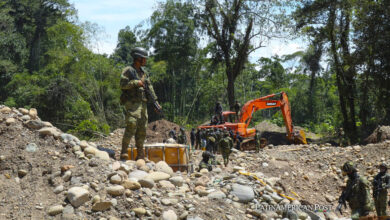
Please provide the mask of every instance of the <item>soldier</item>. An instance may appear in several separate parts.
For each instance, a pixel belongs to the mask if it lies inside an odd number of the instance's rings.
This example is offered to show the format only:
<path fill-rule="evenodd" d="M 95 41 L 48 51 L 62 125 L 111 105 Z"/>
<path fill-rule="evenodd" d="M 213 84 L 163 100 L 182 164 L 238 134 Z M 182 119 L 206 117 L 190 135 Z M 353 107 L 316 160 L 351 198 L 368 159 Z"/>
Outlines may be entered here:
<path fill-rule="evenodd" d="M 339 128 L 338 136 L 339 140 L 339 146 L 342 147 L 343 147 L 344 138 L 345 134 L 343 130 L 343 128 Z"/>
<path fill-rule="evenodd" d="M 220 102 L 217 102 L 216 104 L 215 111 L 215 115 L 216 115 L 218 120 L 218 124 L 222 124 L 223 123 L 223 119 L 222 114 L 223 110 Z"/>
<path fill-rule="evenodd" d="M 194 150 L 194 146 L 196 137 L 195 130 L 193 127 L 190 133 L 191 148 L 193 150 Z"/>
<path fill-rule="evenodd" d="M 261 136 L 260 138 L 260 133 L 257 129 L 255 132 L 255 139 L 254 139 L 255 141 L 256 153 L 259 153 L 260 147 L 260 142 Z"/>
<path fill-rule="evenodd" d="M 379 167 L 380 168 L 380 172 L 376 175 L 373 181 L 373 194 L 374 202 L 378 218 L 380 216 L 387 216 L 387 210 L 386 212 L 387 204 L 387 196 L 388 190 L 386 190 L 390 188 L 390 176 L 387 172 L 387 166 L 385 163 L 381 163 Z"/>
<path fill-rule="evenodd" d="M 187 144 L 187 139 L 184 128 L 182 126 L 180 129 L 180 134 L 178 136 L 178 143 L 181 144 Z"/>
<path fill-rule="evenodd" d="M 229 160 L 229 156 L 231 152 L 231 150 L 233 146 L 233 142 L 231 138 L 230 139 L 229 134 L 226 129 L 225 131 L 224 129 L 224 137 L 220 140 L 219 144 L 219 148 L 223 157 L 224 161 L 225 168 L 228 164 Z"/>
<path fill-rule="evenodd" d="M 351 209 L 351 219 L 358 219 L 363 216 L 367 216 L 372 209 L 372 202 L 370 196 L 369 182 L 363 177 L 359 176 L 355 167 L 352 162 L 346 162 L 341 169 L 344 175 L 348 175 L 348 179 L 346 187 L 339 198 L 339 204 L 336 209 L 336 210 L 341 212 L 342 205 L 346 206 L 347 201 Z"/>
<path fill-rule="evenodd" d="M 175 139 L 173 140 L 177 140 L 176 131 L 176 127 L 174 127 L 174 128 L 170 130 L 168 135 L 169 137 Z"/>
<path fill-rule="evenodd" d="M 236 149 L 239 150 L 240 150 L 240 147 L 243 140 L 241 136 L 239 134 L 237 130 L 235 138 L 236 140 Z"/>
<path fill-rule="evenodd" d="M 210 152 L 214 153 L 215 140 L 214 133 L 211 129 L 208 129 L 207 137 L 207 141 L 206 150 Z"/>
<path fill-rule="evenodd" d="M 206 146 L 207 141 L 206 140 L 207 133 L 205 129 L 203 127 L 200 132 L 201 147 L 202 151 Z"/>
<path fill-rule="evenodd" d="M 201 142 L 200 134 L 200 130 L 201 129 L 197 128 L 197 131 L 195 135 L 196 140 L 195 143 L 195 149 L 200 149 L 200 140 Z"/>
<path fill-rule="evenodd" d="M 204 151 L 202 154 L 202 159 L 200 163 L 199 164 L 199 171 L 203 169 L 209 169 L 207 170 L 212 171 L 212 159 L 214 156 L 208 151 Z"/>
<path fill-rule="evenodd" d="M 220 152 L 218 145 L 219 147 L 219 143 L 223 136 L 222 131 L 218 128 L 216 128 L 215 135 L 216 140 L 215 143 L 216 143 L 215 145 L 215 149 L 214 151 L 216 155 L 219 151 Z"/>
<path fill-rule="evenodd" d="M 124 69 L 121 75 L 120 83 L 120 87 L 122 91 L 121 98 L 120 97 L 121 103 L 126 108 L 125 117 L 126 126 L 122 142 L 122 146 L 120 158 L 124 160 L 128 160 L 128 155 L 127 150 L 131 139 L 135 134 L 135 144 L 137 148 L 137 159 L 143 159 L 144 155 L 143 146 L 146 135 L 146 128 L 148 119 L 147 108 L 147 102 L 152 102 L 157 110 L 161 110 L 161 106 L 156 102 L 157 98 L 154 91 L 147 74 L 143 68 L 146 64 L 146 61 L 148 57 L 148 52 L 143 48 L 138 47 L 131 50 L 131 55 L 133 58 L 133 62 L 132 66 L 129 66 Z"/>

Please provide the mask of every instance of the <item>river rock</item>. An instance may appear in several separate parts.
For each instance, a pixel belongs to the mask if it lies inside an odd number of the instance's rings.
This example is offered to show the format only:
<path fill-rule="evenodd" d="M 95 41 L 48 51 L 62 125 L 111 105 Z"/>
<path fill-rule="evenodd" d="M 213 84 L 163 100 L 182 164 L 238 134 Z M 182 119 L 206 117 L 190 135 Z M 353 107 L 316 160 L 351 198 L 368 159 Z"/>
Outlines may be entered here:
<path fill-rule="evenodd" d="M 232 186 L 232 190 L 230 193 L 233 195 L 238 197 L 239 201 L 239 202 L 246 203 L 252 201 L 254 198 L 255 197 L 253 189 L 249 186 L 242 185 L 238 184 L 233 184 Z"/>
<path fill-rule="evenodd" d="M 92 210 L 95 211 L 104 211 L 110 209 L 111 205 L 112 207 L 112 202 L 110 201 L 105 201 L 103 202 L 97 202 L 92 206 Z"/>
<path fill-rule="evenodd" d="M 125 180 L 122 184 L 122 185 L 125 189 L 136 190 L 140 189 L 141 187 L 140 183 L 137 182 L 132 180 Z"/>
<path fill-rule="evenodd" d="M 149 178 L 155 180 L 153 181 L 157 182 L 161 180 L 168 180 L 170 177 L 170 175 L 166 173 L 157 171 L 157 172 L 150 173 L 149 175 L 144 178 Z"/>
<path fill-rule="evenodd" d="M 135 170 L 135 171 L 130 172 L 128 176 L 129 178 L 133 178 L 137 180 L 138 180 L 142 179 L 148 175 L 148 173 L 144 171 L 139 170 Z"/>
<path fill-rule="evenodd" d="M 76 208 L 80 206 L 89 200 L 89 191 L 81 187 L 73 187 L 68 190 L 68 192 L 67 197 L 70 203 Z"/>
<path fill-rule="evenodd" d="M 123 194 L 125 190 L 125 188 L 123 186 L 119 185 L 114 185 L 116 186 L 111 186 L 106 188 L 107 193 L 113 196 L 119 196 L 123 195 Z"/>
<path fill-rule="evenodd" d="M 171 177 L 169 180 L 170 182 L 176 186 L 181 187 L 183 185 L 184 181 L 183 177 L 179 176 L 173 176 L 175 177 Z"/>
<path fill-rule="evenodd" d="M 54 205 L 56 206 L 51 206 L 48 210 L 48 212 L 47 210 L 48 215 L 53 216 L 57 215 L 63 212 L 64 208 L 62 205 Z"/>
<path fill-rule="evenodd" d="M 155 184 L 154 185 L 154 180 L 150 178 L 144 178 L 140 180 L 138 180 L 138 181 L 142 187 L 149 188 L 153 188 Z"/>
<path fill-rule="evenodd" d="M 173 169 L 164 161 L 159 161 L 155 166 L 156 171 L 163 172 L 169 174 L 171 177 L 174 174 Z"/>
<path fill-rule="evenodd" d="M 163 212 L 162 219 L 165 220 L 177 220 L 177 216 L 175 212 L 173 210 L 170 210 Z"/>

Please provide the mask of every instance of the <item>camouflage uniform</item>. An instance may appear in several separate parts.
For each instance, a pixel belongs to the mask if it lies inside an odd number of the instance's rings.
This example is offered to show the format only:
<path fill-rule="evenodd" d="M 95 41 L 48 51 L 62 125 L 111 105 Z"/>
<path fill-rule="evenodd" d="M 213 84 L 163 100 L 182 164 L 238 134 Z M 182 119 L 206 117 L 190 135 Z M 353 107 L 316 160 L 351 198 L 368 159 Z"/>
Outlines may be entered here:
<path fill-rule="evenodd" d="M 380 167 L 385 169 L 384 170 L 380 170 L 382 171 L 376 175 L 373 181 L 373 192 L 374 202 L 377 214 L 377 216 L 387 216 L 387 210 L 386 212 L 387 206 L 387 198 L 388 190 L 386 190 L 390 188 L 390 175 L 386 172 L 387 168 L 386 164 L 381 164 Z"/>
<path fill-rule="evenodd" d="M 178 143 L 181 144 L 187 144 L 187 138 L 185 132 L 183 128 L 181 128 L 180 131 L 180 133 L 178 137 Z"/>
<path fill-rule="evenodd" d="M 212 158 L 213 157 L 211 153 L 207 151 L 206 151 L 202 153 L 202 159 L 200 163 L 199 164 L 199 170 L 204 169 L 209 169 L 207 170 L 212 171 L 212 164 L 210 158 Z"/>
<path fill-rule="evenodd" d="M 135 144 L 137 148 L 137 158 L 144 158 L 143 146 L 146 135 L 146 128 L 148 119 L 147 108 L 147 102 L 151 100 L 151 98 L 157 99 L 155 93 L 148 77 L 145 71 L 142 67 L 137 71 L 134 66 L 127 66 L 123 71 L 121 75 L 120 83 L 120 87 L 122 91 L 121 102 L 125 108 L 125 118 L 126 126 L 124 134 L 122 141 L 122 145 L 121 156 L 127 154 L 127 150 L 131 139 L 135 134 Z M 149 85 L 149 88 L 153 97 L 149 97 L 146 95 L 144 87 L 140 84 L 141 80 Z"/>
<path fill-rule="evenodd" d="M 216 138 L 215 144 L 216 142 L 215 147 L 215 154 L 219 152 L 220 152 L 219 146 L 218 142 L 219 143 L 223 136 L 222 132 L 218 129 L 217 129 L 215 133 L 215 140 Z"/>
<path fill-rule="evenodd" d="M 256 152 L 258 153 L 260 149 L 260 135 L 259 131 L 256 130 L 255 137 L 255 142 Z"/>
<path fill-rule="evenodd" d="M 372 202 L 370 196 L 369 182 L 363 177 L 359 176 L 355 167 L 352 162 L 347 162 L 342 166 L 342 171 L 348 175 L 348 179 L 347 183 L 346 188 L 343 193 L 339 200 L 340 201 L 341 197 L 345 197 L 343 199 L 348 202 L 349 206 L 351 209 L 351 219 L 359 219 L 359 217 L 367 216 L 372 209 Z"/>
<path fill-rule="evenodd" d="M 215 141 L 216 141 L 214 133 L 212 130 L 209 130 L 207 134 L 207 143 L 206 150 L 210 152 L 215 153 L 214 151 L 215 147 Z"/>
<path fill-rule="evenodd" d="M 233 140 L 229 137 L 229 133 L 225 131 L 224 136 L 220 141 L 218 145 L 224 160 L 224 164 L 226 167 L 229 161 L 229 156 L 231 152 L 231 150 L 233 146 Z"/>

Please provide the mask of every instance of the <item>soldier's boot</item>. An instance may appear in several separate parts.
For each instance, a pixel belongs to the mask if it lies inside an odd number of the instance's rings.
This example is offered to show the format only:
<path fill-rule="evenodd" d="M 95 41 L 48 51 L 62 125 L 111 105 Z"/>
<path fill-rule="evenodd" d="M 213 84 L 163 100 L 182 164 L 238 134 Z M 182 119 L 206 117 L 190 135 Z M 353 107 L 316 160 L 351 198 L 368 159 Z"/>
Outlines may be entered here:
<path fill-rule="evenodd" d="M 129 138 L 128 140 L 124 138 L 122 142 L 122 147 L 120 156 L 120 160 L 126 160 L 130 159 L 128 157 L 128 147 L 130 140 Z"/>
<path fill-rule="evenodd" d="M 135 136 L 135 144 L 137 148 L 137 155 L 136 160 L 141 159 L 145 159 L 144 150 L 143 146 L 146 136 L 146 126 L 144 129 L 139 127 L 138 126 Z"/>

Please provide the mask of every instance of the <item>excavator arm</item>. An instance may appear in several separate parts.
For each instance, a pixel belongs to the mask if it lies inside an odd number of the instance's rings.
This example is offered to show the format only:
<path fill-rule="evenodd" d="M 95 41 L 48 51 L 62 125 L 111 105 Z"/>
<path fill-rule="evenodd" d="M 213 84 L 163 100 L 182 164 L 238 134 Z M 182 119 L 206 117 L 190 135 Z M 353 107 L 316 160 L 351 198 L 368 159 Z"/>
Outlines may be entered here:
<path fill-rule="evenodd" d="M 240 123 L 245 123 L 246 127 L 248 127 L 251 120 L 252 120 L 253 114 L 255 112 L 262 109 L 275 108 L 280 107 L 282 113 L 286 128 L 287 138 L 292 142 L 299 144 L 307 144 L 306 138 L 304 133 L 302 130 L 298 132 L 294 130 L 292 122 L 290 109 L 287 94 L 284 92 L 280 92 L 282 93 L 273 94 L 249 101 L 242 107 L 239 120 Z M 268 100 L 273 97 L 279 96 L 281 97 L 277 100 Z"/>

